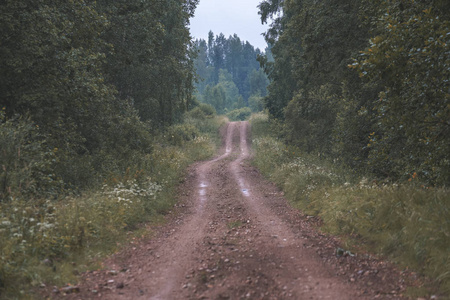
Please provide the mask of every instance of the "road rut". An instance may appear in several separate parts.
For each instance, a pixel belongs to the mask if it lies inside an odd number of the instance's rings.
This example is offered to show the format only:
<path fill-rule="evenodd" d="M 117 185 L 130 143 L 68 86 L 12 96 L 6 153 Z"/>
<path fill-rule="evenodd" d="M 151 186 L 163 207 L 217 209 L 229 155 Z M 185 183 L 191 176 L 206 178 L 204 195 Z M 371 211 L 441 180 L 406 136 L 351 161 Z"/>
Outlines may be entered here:
<path fill-rule="evenodd" d="M 335 252 L 338 242 L 335 238 L 323 235 L 311 224 L 315 220 L 302 215 L 287 204 L 282 194 L 275 186 L 263 179 L 256 169 L 247 164 L 251 154 L 249 135 L 249 124 L 245 122 L 232 122 L 227 125 L 224 135 L 224 145 L 221 155 L 209 161 L 197 163 L 191 167 L 184 183 L 180 189 L 180 200 L 169 224 L 160 229 L 158 236 L 129 248 L 114 256 L 106 262 L 106 271 L 86 274 L 80 294 L 69 296 L 75 299 L 297 299 L 398 299 L 405 282 L 384 263 L 370 258 L 336 257 Z M 122 270 L 117 274 L 107 270 Z"/>

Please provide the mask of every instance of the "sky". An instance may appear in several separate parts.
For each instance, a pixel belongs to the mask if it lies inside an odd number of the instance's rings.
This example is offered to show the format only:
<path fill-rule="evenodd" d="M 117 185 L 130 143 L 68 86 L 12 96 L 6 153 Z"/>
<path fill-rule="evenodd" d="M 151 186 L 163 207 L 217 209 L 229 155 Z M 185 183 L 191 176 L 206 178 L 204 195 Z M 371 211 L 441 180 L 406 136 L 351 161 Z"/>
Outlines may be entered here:
<path fill-rule="evenodd" d="M 256 48 L 260 48 L 263 52 L 267 45 L 261 33 L 265 32 L 269 26 L 266 24 L 262 26 L 257 6 L 263 0 L 201 0 L 196 9 L 194 18 L 190 22 L 191 35 L 196 39 L 203 39 L 207 40 L 209 30 L 212 30 L 215 36 L 222 33 L 227 37 L 236 33 L 242 41 L 248 41 Z"/>

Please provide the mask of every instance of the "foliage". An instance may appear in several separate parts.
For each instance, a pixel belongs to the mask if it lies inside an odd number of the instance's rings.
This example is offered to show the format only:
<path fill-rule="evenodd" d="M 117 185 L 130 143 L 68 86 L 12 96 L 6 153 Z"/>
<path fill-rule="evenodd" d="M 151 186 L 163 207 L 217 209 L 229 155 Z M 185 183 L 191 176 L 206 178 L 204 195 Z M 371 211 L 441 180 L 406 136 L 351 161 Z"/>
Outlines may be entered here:
<path fill-rule="evenodd" d="M 33 135 L 31 142 L 43 143 L 40 147 L 42 153 L 33 156 L 46 155 L 45 161 L 51 161 L 52 170 L 41 176 L 30 174 L 33 178 L 23 178 L 19 180 L 31 183 L 51 175 L 53 182 L 64 183 L 59 192 L 64 193 L 99 186 L 108 173 L 123 172 L 129 163 L 140 165 L 138 157 L 149 153 L 152 148 L 152 131 L 159 131 L 181 119 L 183 113 L 191 106 L 194 74 L 189 32 L 187 25 L 198 1 L 97 1 L 8 1 L 0 3 L 0 30 L 3 42 L 0 47 L 0 107 L 5 107 L 6 116 L 11 120 L 25 118 L 39 128 L 39 137 Z M 41 194 L 56 193 L 55 188 L 41 184 L 39 190 Z M 18 131 L 22 130 L 19 122 L 13 122 Z"/>
<path fill-rule="evenodd" d="M 212 107 L 197 105 L 197 116 L 192 112 L 188 118 L 191 123 L 184 125 L 173 125 L 183 120 L 185 112 L 197 104 L 192 96 L 194 76 L 192 47 L 188 26 L 198 0 L 164 1 L 147 0 L 139 1 L 59 1 L 15 1 L 7 0 L 0 3 L 0 186 L 0 297 L 28 297 L 29 293 L 24 287 L 50 281 L 61 284 L 73 276 L 70 260 L 79 256 L 83 259 L 96 253 L 113 249 L 118 238 L 141 222 L 166 211 L 173 202 L 173 190 L 184 167 L 194 159 L 203 159 L 212 154 L 213 146 L 209 136 L 215 134 L 222 121 L 215 121 Z M 172 138 L 163 137 L 168 132 Z M 203 123 L 208 129 L 200 129 Z"/>
<path fill-rule="evenodd" d="M 184 142 L 185 142 L 193 140 L 197 137 L 199 136 L 199 132 L 195 126 L 188 124 L 176 124 L 169 127 L 166 132 L 168 140 L 169 141 L 174 145 L 182 146 Z"/>
<path fill-rule="evenodd" d="M 195 41 L 195 48 L 198 54 L 194 62 L 198 80 L 196 84 L 198 98 L 214 106 L 219 114 L 223 114 L 228 110 L 238 109 L 248 105 L 248 99 L 252 96 L 265 96 L 267 92 L 266 88 L 268 84 L 268 78 L 261 69 L 256 59 L 261 53 L 260 49 L 255 49 L 252 45 L 247 42 L 243 42 L 236 34 L 227 39 L 222 33 L 216 36 L 210 31 L 208 41 L 202 39 Z"/>
<path fill-rule="evenodd" d="M 51 150 L 46 147 L 44 138 L 40 134 L 40 129 L 28 119 L 19 117 L 7 119 L 3 110 L 0 113 L 0 164 L 1 168 L 0 173 L 0 202 L 7 201 L 19 194 L 26 195 L 32 198 L 45 192 L 49 194 L 56 195 L 63 186 L 61 181 L 57 180 L 53 170 L 55 163 L 55 153 L 58 149 Z"/>
<path fill-rule="evenodd" d="M 199 134 L 177 145 L 162 135 L 154 137 L 158 142 L 153 147 L 153 152 L 140 156 L 140 166 L 129 166 L 124 172 L 111 173 L 101 188 L 87 192 L 80 196 L 70 196 L 59 201 L 42 198 L 29 199 L 26 194 L 13 194 L 8 202 L 0 203 L 0 294 L 1 298 L 31 297 L 31 288 L 43 283 L 61 286 L 69 282 L 76 283 L 74 273 L 81 272 L 94 267 L 100 256 L 113 252 L 125 238 L 134 239 L 143 232 L 136 231 L 131 237 L 130 232 L 142 227 L 143 222 L 155 222 L 159 216 L 170 210 L 176 200 L 174 193 L 186 167 L 195 160 L 208 159 L 215 151 L 214 140 L 223 121 L 217 118 L 199 119 L 189 116 L 185 125 L 180 124 L 169 129 L 175 131 L 189 129 L 193 128 L 193 122 L 200 126 L 195 129 Z"/>
<path fill-rule="evenodd" d="M 284 190 L 286 196 L 293 205 L 308 214 L 321 217 L 324 230 L 347 237 L 348 247 L 352 247 L 354 252 L 365 251 L 386 255 L 403 266 L 411 268 L 433 279 L 434 286 L 430 287 L 447 295 L 450 290 L 450 256 L 448 252 L 450 245 L 450 213 L 448 202 L 450 191 L 446 188 L 432 188 L 421 185 L 417 174 L 413 174 L 410 181 L 403 184 L 386 184 L 355 175 L 352 170 L 344 169 L 329 161 L 308 154 L 285 144 L 276 138 L 277 130 L 271 130 L 267 117 L 259 116 L 252 119 L 252 127 L 253 145 L 255 149 L 254 163 L 264 174 Z"/>
<path fill-rule="evenodd" d="M 246 107 L 238 109 L 234 110 L 233 110 L 227 113 L 227 117 L 232 121 L 243 121 L 249 118 L 251 114 L 251 109 L 247 107 Z"/>
<path fill-rule="evenodd" d="M 332 133 L 335 114 L 335 105 L 338 96 L 331 94 L 329 86 L 322 86 L 318 89 L 308 93 L 301 91 L 289 102 L 286 108 L 285 119 L 287 124 L 290 124 L 286 128 L 286 141 L 291 144 L 296 146 L 307 152 L 311 152 L 314 150 L 320 153 L 329 153 L 330 151 L 328 142 Z"/>
<path fill-rule="evenodd" d="M 252 95 L 248 100 L 249 107 L 253 113 L 257 113 L 262 111 L 264 110 L 264 106 L 263 97 Z"/>
<path fill-rule="evenodd" d="M 105 72 L 108 80 L 117 88 L 120 98 L 124 101 L 132 102 L 142 120 L 149 120 L 156 125 L 169 125 L 180 119 L 182 113 L 189 105 L 193 88 L 193 63 L 191 59 L 191 52 L 187 50 L 190 46 L 191 38 L 187 26 L 198 1 L 194 0 L 186 1 L 162 1 L 148 0 L 144 1 L 136 0 L 128 1 L 116 0 L 114 1 L 97 1 L 100 11 L 105 15 L 109 22 L 108 30 L 103 32 L 102 38 L 113 47 L 106 57 Z"/>
<path fill-rule="evenodd" d="M 369 172 L 380 178 L 398 181 L 407 180 L 415 171 L 424 183 L 443 186 L 449 184 L 449 118 L 449 24 L 448 2 L 438 0 L 416 1 L 342 1 L 332 0 L 320 1 L 304 0 L 278 1 L 266 0 L 259 5 L 263 23 L 273 18 L 271 27 L 266 34 L 267 41 L 272 44 L 273 61 L 263 55 L 259 59 L 271 82 L 264 103 L 272 118 L 285 121 L 287 142 L 300 147 L 309 153 L 325 154 L 361 172 Z"/>
<path fill-rule="evenodd" d="M 427 3 L 419 4 L 412 1 L 401 3 L 392 0 L 386 7 L 386 11 L 379 20 L 380 34 L 370 39 L 370 47 L 363 51 L 351 67 L 357 69 L 361 77 L 381 85 L 382 89 L 374 106 L 380 118 L 369 141 L 370 154 L 368 163 L 372 166 L 380 166 L 378 171 L 394 177 L 407 178 L 414 172 L 427 181 L 446 185 L 450 180 L 449 140 L 450 126 L 449 92 L 450 84 L 448 80 L 450 61 L 449 54 L 450 36 L 448 32 L 450 22 L 445 13 Z M 401 4 L 403 9 L 398 9 Z"/>
<path fill-rule="evenodd" d="M 202 119 L 211 118 L 215 116 L 216 115 L 216 111 L 213 106 L 208 104 L 202 103 L 199 104 L 199 105 L 188 112 L 185 116 L 190 117 L 192 117 L 196 119 Z"/>

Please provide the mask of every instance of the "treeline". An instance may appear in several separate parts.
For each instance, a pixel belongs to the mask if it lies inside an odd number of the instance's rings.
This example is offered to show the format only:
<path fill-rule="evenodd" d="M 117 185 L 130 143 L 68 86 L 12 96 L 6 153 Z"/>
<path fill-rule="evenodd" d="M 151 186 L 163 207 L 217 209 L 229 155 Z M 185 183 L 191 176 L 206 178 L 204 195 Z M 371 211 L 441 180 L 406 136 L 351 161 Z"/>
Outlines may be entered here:
<path fill-rule="evenodd" d="M 272 51 L 275 61 L 261 60 L 271 81 L 265 102 L 272 119 L 279 119 L 284 126 L 283 135 L 287 142 L 296 146 L 306 152 L 319 154 L 341 162 L 359 172 L 370 173 L 380 178 L 392 180 L 418 179 L 425 183 L 433 185 L 448 185 L 450 178 L 450 41 L 449 24 L 450 2 L 443 0 L 431 0 L 415 1 L 409 0 L 371 1 L 327 0 L 323 1 L 301 0 L 286 1 L 280 0 L 266 0 L 259 5 L 262 21 L 272 20 L 271 26 L 265 36 L 268 42 L 273 45 Z"/>
<path fill-rule="evenodd" d="M 139 169 L 140 158 L 152 151 L 153 135 L 178 120 L 191 105 L 194 73 L 190 35 L 187 27 L 198 0 L 130 0 L 96 1 L 78 0 L 70 1 L 28 0 L 20 1 L 4 0 L 0 5 L 0 179 L 0 202 L 18 193 L 26 195 L 56 195 L 69 189 L 82 189 L 100 182 L 110 174 L 122 173 L 129 167 Z"/>
<path fill-rule="evenodd" d="M 250 106 L 253 111 L 260 111 L 263 107 L 262 97 L 267 95 L 268 78 L 257 61 L 257 57 L 263 54 L 259 48 L 255 48 L 248 42 L 241 41 L 239 37 L 235 34 L 227 39 L 222 33 L 216 36 L 210 31 L 208 37 L 208 41 L 201 39 L 195 41 L 195 45 L 198 55 L 195 61 L 195 67 L 197 74 L 197 81 L 196 85 L 198 99 L 203 102 L 212 105 L 220 115 L 232 110 Z"/>

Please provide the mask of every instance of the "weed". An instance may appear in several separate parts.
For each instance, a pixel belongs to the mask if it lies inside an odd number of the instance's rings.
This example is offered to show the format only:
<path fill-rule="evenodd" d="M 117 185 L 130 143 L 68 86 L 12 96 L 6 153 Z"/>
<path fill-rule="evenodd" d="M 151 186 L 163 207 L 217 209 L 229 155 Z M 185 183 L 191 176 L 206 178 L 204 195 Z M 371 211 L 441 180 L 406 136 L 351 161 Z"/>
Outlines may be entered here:
<path fill-rule="evenodd" d="M 238 220 L 234 221 L 232 221 L 227 224 L 227 225 L 229 229 L 238 228 L 242 226 L 242 221 Z"/>

